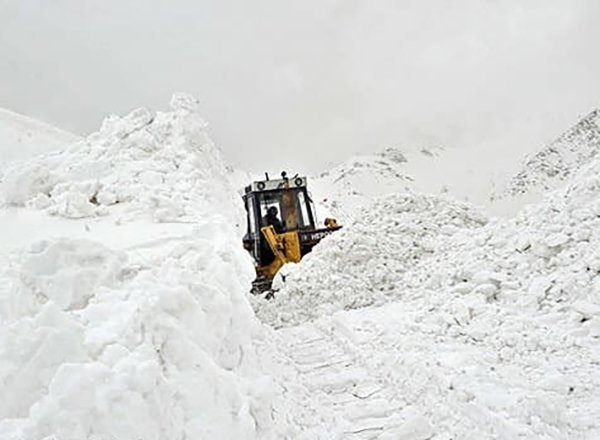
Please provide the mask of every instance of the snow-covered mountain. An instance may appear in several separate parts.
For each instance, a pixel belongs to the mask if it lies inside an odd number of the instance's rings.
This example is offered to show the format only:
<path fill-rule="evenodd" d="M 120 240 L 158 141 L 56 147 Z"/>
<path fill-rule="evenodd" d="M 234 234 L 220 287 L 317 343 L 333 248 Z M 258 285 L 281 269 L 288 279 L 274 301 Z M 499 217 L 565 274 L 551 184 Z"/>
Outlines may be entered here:
<path fill-rule="evenodd" d="M 505 216 L 514 214 L 520 206 L 516 204 L 509 206 L 490 196 L 500 184 L 506 181 L 518 163 L 514 158 L 508 158 L 500 153 L 476 149 L 444 148 L 438 146 L 425 148 L 385 148 L 381 153 L 356 156 L 316 176 L 310 183 L 317 205 L 326 213 L 334 216 L 346 222 L 353 218 L 357 210 L 369 204 L 374 198 L 391 194 L 401 194 L 409 192 L 425 194 L 446 195 L 458 200 L 480 206 L 492 214 Z"/>
<path fill-rule="evenodd" d="M 422 149 L 417 152 L 406 153 L 397 148 L 388 147 L 379 153 L 368 155 L 358 155 L 322 173 L 311 179 L 310 184 L 314 199 L 325 212 L 344 221 L 350 220 L 357 209 L 366 205 L 374 198 L 388 194 L 394 194 L 410 192 L 419 188 L 418 176 L 420 168 L 425 164 L 433 164 L 442 152 L 440 148 Z"/>
<path fill-rule="evenodd" d="M 25 159 L 40 154 L 52 151 L 63 149 L 72 143 L 81 139 L 76 135 L 43 122 L 14 112 L 6 109 L 0 108 L 0 169 L 10 161 Z"/>
<path fill-rule="evenodd" d="M 523 163 L 520 170 L 512 178 L 505 189 L 497 196 L 501 198 L 518 197 L 529 201 L 534 200 L 542 193 L 560 186 L 600 154 L 600 109 L 596 109 L 588 114 L 554 141 L 526 159 Z"/>
<path fill-rule="evenodd" d="M 317 176 L 313 181 L 315 200 L 321 203 L 325 211 L 346 221 L 352 218 L 357 208 L 367 206 L 374 197 L 411 191 L 427 194 L 443 194 L 484 207 L 489 213 L 507 218 L 516 214 L 525 204 L 537 201 L 546 192 L 559 187 L 600 153 L 600 108 L 588 114 L 554 141 L 519 163 L 518 158 L 508 157 L 500 151 L 488 151 L 476 149 L 444 148 L 410 149 L 387 148 L 380 153 L 354 157 Z"/>

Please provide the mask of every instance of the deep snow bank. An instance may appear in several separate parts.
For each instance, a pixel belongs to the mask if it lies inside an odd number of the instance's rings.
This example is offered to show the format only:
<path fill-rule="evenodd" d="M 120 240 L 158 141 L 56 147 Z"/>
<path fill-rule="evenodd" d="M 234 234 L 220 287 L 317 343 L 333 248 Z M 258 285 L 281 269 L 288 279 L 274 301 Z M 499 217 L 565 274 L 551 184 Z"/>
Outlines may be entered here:
<path fill-rule="evenodd" d="M 291 270 L 279 299 L 263 306 L 257 303 L 259 317 L 277 325 L 294 323 L 345 307 L 354 307 L 378 302 L 387 297 L 399 299 L 395 305 L 333 316 L 333 323 L 348 321 L 353 325 L 363 317 L 370 317 L 359 330 L 383 335 L 398 354 L 372 355 L 374 368 L 389 368 L 388 378 L 395 378 L 402 395 L 414 396 L 409 402 L 427 416 L 434 432 L 442 438 L 571 438 L 594 439 L 600 435 L 600 379 L 597 373 L 600 357 L 600 159 L 594 158 L 589 165 L 573 175 L 567 186 L 550 194 L 542 201 L 526 208 L 512 220 L 492 221 L 482 227 L 458 228 L 451 234 L 436 233 L 430 246 L 415 247 L 417 258 L 404 258 L 398 249 L 412 249 L 403 238 L 411 237 L 411 232 L 378 234 L 381 226 L 372 221 L 360 230 L 350 227 L 344 232 L 323 241 L 303 266 Z M 439 216 L 446 224 L 459 215 L 451 210 L 449 216 Z M 402 214 L 392 213 L 385 223 L 397 220 L 402 224 Z M 423 214 L 410 219 L 414 225 L 430 217 Z M 396 333 L 386 320 L 398 321 Z M 361 335 L 347 331 L 349 338 L 360 339 Z M 363 244 L 356 250 L 345 243 Z M 435 207 L 428 212 L 433 218 Z M 435 249 L 425 257 L 428 248 Z M 385 246 L 377 244 L 386 239 Z"/>
<path fill-rule="evenodd" d="M 262 319 L 275 325 L 292 324 L 343 309 L 362 307 L 399 299 L 404 293 L 398 288 L 407 270 L 411 269 L 419 260 L 426 259 L 439 252 L 444 243 L 443 237 L 452 235 L 464 228 L 471 229 L 481 227 L 486 221 L 482 215 L 468 205 L 452 201 L 441 197 L 409 194 L 393 195 L 378 199 L 370 206 L 360 211 L 355 221 L 324 240 L 298 265 L 288 265 L 281 270 L 286 282 L 272 301 L 255 303 L 257 315 Z"/>
<path fill-rule="evenodd" d="M 66 151 L 37 158 L 8 169 L 2 183 L 2 192 L 6 203 L 14 205 L 32 205 L 49 213 L 71 218 L 92 217 L 112 212 L 119 213 L 124 219 L 137 218 L 141 212 L 148 212 L 155 221 L 189 220 L 215 212 L 233 216 L 232 205 L 236 211 L 240 203 L 233 203 L 234 191 L 223 191 L 223 185 L 228 186 L 229 171 L 206 131 L 207 125 L 195 111 L 196 103 L 192 97 L 182 94 L 174 96 L 171 102 L 174 112 L 152 112 L 141 107 L 124 117 L 112 116 L 104 121 L 100 130 Z"/>
<path fill-rule="evenodd" d="M 52 238 L 35 244 L 31 249 L 3 257 L 0 279 L 0 435 L 2 439 L 73 438 L 156 439 L 275 438 L 270 417 L 272 382 L 256 372 L 253 338 L 263 336 L 245 296 L 254 275 L 251 261 L 240 246 L 235 224 L 240 206 L 219 153 L 205 133 L 205 124 L 196 113 L 194 99 L 180 95 L 173 99 L 174 112 L 153 114 L 141 109 L 123 118 L 109 117 L 101 131 L 67 152 L 34 160 L 12 169 L 2 188 L 12 203 L 34 203 L 56 214 L 73 218 L 108 212 L 130 219 L 151 217 L 155 220 L 192 221 L 196 224 L 193 236 L 156 249 L 144 258 L 133 259 L 130 251 L 116 252 L 94 241 Z"/>
<path fill-rule="evenodd" d="M 466 346 L 480 347 L 489 354 L 477 367 L 477 378 L 465 373 L 452 384 L 453 389 L 468 393 L 470 406 L 484 405 L 492 412 L 504 414 L 505 431 L 513 438 L 517 433 L 527 438 L 597 438 L 600 434 L 600 380 L 597 373 L 600 350 L 600 162 L 597 158 L 572 178 L 566 187 L 548 195 L 544 201 L 528 207 L 512 220 L 492 223 L 480 229 L 458 234 L 452 238 L 446 252 L 435 255 L 427 262 L 419 263 L 404 279 L 405 300 L 421 312 L 414 318 L 434 339 L 460 341 Z M 513 388 L 510 399 L 492 399 L 485 389 L 498 382 Z"/>

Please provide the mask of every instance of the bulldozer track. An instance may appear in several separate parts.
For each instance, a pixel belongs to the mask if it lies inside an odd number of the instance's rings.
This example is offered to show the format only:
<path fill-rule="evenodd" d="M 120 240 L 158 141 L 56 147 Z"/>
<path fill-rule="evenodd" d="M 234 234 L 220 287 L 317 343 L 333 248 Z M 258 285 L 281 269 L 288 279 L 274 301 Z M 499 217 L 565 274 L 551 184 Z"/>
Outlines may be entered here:
<path fill-rule="evenodd" d="M 296 420 L 297 424 L 304 427 L 300 438 L 335 439 L 352 439 L 361 440 L 382 438 L 403 423 L 403 418 L 398 414 L 407 403 L 398 396 L 394 384 L 377 370 L 368 357 L 364 356 L 362 346 L 369 343 L 369 335 L 358 335 L 352 330 L 334 319 L 316 322 L 279 330 L 282 340 L 286 341 L 281 348 L 284 353 L 296 366 L 298 385 L 306 389 L 312 400 L 305 403 L 307 407 L 311 405 L 316 408 L 310 412 L 318 412 L 321 407 L 327 413 L 307 427 L 307 420 Z"/>

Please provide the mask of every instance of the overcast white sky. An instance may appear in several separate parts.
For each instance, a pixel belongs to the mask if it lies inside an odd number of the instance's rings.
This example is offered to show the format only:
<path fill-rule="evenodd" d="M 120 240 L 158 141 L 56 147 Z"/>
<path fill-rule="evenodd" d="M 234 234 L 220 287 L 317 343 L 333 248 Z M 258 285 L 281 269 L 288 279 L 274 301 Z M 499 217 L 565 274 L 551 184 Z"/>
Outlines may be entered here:
<path fill-rule="evenodd" d="M 600 103 L 600 2 L 595 0 L 458 0 L 454 1 L 358 0 L 213 0 L 103 0 L 0 0 L 0 105 L 36 117 L 79 133 L 94 131 L 107 113 L 123 113 L 140 105 L 165 109 L 173 91 L 188 91 L 200 99 L 204 117 L 211 122 L 214 137 L 232 162 L 255 171 L 285 167 L 293 172 L 314 171 L 357 152 L 371 152 L 389 144 L 410 147 L 432 144 L 511 153 L 535 149 Z"/>

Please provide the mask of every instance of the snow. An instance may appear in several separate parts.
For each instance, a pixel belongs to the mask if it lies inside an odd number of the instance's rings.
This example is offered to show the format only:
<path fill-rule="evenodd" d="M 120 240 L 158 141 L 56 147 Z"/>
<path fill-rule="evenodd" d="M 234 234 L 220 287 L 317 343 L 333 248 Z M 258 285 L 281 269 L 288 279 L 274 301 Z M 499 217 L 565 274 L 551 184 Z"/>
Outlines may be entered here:
<path fill-rule="evenodd" d="M 304 367 L 296 381 L 310 386 L 317 375 L 321 391 L 308 406 L 332 408 L 324 423 L 343 430 L 333 438 L 345 438 L 367 429 L 375 439 L 411 431 L 411 418 L 399 409 L 412 408 L 424 432 L 432 438 L 553 438 L 597 438 L 600 434 L 600 382 L 596 371 L 600 355 L 599 323 L 600 201 L 600 161 L 596 159 L 572 177 L 566 186 L 525 209 L 512 219 L 478 223 L 447 208 L 448 215 L 442 215 L 441 201 L 433 197 L 430 210 L 412 207 L 404 225 L 402 212 L 407 198 L 388 197 L 378 201 L 366 212 L 365 221 L 348 224 L 344 232 L 323 240 L 305 262 L 288 270 L 283 287 L 272 302 L 253 302 L 259 317 L 275 326 L 284 326 L 279 332 L 289 345 L 288 354 Z M 353 407 L 370 404 L 378 408 L 378 422 L 353 420 L 348 414 Z M 386 384 L 369 398 L 357 399 L 357 387 L 366 382 Z M 340 389 L 333 389 L 336 379 L 346 374 L 353 375 Z M 464 218 L 448 231 L 440 225 L 453 218 Z M 297 420 L 310 432 L 319 428 L 312 421 Z M 350 346 L 351 354 L 336 354 L 335 346 Z M 394 234 L 395 221 L 404 227 L 401 234 Z M 414 242 L 413 264 L 409 264 L 411 243 Z M 302 362 L 304 347 L 308 345 L 311 351 Z M 431 235 L 433 246 L 422 246 Z"/>
<path fill-rule="evenodd" d="M 156 221 L 188 221 L 210 207 L 207 194 L 222 193 L 225 197 L 213 199 L 211 209 L 231 215 L 230 206 L 235 206 L 233 193 L 223 192 L 221 188 L 228 173 L 206 132 L 207 124 L 192 111 L 194 100 L 176 95 L 171 103 L 175 111 L 170 113 L 159 112 L 155 114 L 146 109 L 138 109 L 123 117 L 111 116 L 104 121 L 100 130 L 69 149 L 49 156 L 43 156 L 6 170 L 3 185 L 4 200 L 9 204 L 32 206 L 66 218 L 82 218 L 105 215 L 116 210 L 121 212 L 122 220 L 135 219 L 142 211 Z"/>
<path fill-rule="evenodd" d="M 326 238 L 298 265 L 290 265 L 282 269 L 286 282 L 273 301 L 265 302 L 260 298 L 255 298 L 256 312 L 262 320 L 276 326 L 294 324 L 338 310 L 362 307 L 400 299 L 404 293 L 398 288 L 402 283 L 405 272 L 421 260 L 430 258 L 444 246 L 444 237 L 449 237 L 462 228 L 479 228 L 486 222 L 485 217 L 470 206 L 441 197 L 407 194 L 391 195 L 379 199 L 356 215 L 357 219 L 339 232 Z"/>
<path fill-rule="evenodd" d="M 0 170 L 11 161 L 27 159 L 36 155 L 66 148 L 69 145 L 79 140 L 78 136 L 45 123 L 8 110 L 0 108 Z"/>
<path fill-rule="evenodd" d="M 414 179 L 405 169 L 407 158 L 400 150 L 392 148 L 386 148 L 380 154 L 357 156 L 327 171 L 320 174 L 310 181 L 310 188 L 316 196 L 313 197 L 325 214 L 336 217 L 344 223 L 352 219 L 357 206 L 368 204 L 371 199 L 378 195 L 397 192 L 404 192 L 412 188 Z"/>
<path fill-rule="evenodd" d="M 473 176 L 454 180 L 459 173 L 444 151 L 406 153 L 390 148 L 377 155 L 354 158 L 315 179 L 314 200 L 343 219 L 345 228 L 325 238 L 300 264 L 285 266 L 275 284 L 281 288 L 270 301 L 248 294 L 254 273 L 251 260 L 240 244 L 246 220 L 238 192 L 251 176 L 228 166 L 207 134 L 207 123 L 198 116 L 196 99 L 180 94 L 174 96 L 170 113 L 138 109 L 125 116 L 109 116 L 98 132 L 59 151 L 8 164 L 1 179 L 0 251 L 0 439 L 138 438 L 311 439 L 595 439 L 600 437 L 600 380 L 596 371 L 600 358 L 600 158 L 586 153 L 537 202 L 501 219 L 490 217 L 463 199 L 478 200 L 488 184 L 461 193 Z M 435 182 L 423 182 L 422 169 L 441 167 Z M 581 147 L 581 136 L 567 137 Z"/>
<path fill-rule="evenodd" d="M 172 101 L 173 112 L 154 114 L 141 108 L 124 117 L 108 117 L 100 131 L 64 151 L 11 165 L 1 185 L 7 203 L 2 216 L 18 237 L 7 237 L 8 245 L 2 247 L 0 282 L 0 438 L 12 439 L 56 437 L 60 438 L 173 439 L 184 438 L 276 438 L 276 427 L 269 418 L 276 384 L 256 367 L 255 341 L 265 337 L 265 330 L 256 320 L 246 297 L 254 273 L 250 259 L 240 245 L 237 224 L 241 211 L 235 190 L 229 183 L 230 172 L 206 133 L 206 123 L 195 113 L 196 100 L 185 95 L 176 95 Z"/>
<path fill-rule="evenodd" d="M 521 198 L 528 202 L 535 201 L 546 192 L 558 187 L 596 158 L 600 149 L 600 109 L 596 109 L 588 114 L 565 132 L 557 139 L 535 153 L 528 156 L 523 162 L 520 169 L 500 191 L 493 196 L 498 199 L 515 198 Z"/>
<path fill-rule="evenodd" d="M 333 216 L 345 223 L 352 221 L 358 209 L 370 203 L 373 199 L 384 195 L 411 192 L 434 195 L 448 196 L 456 200 L 476 205 L 490 215 L 508 218 L 515 215 L 525 204 L 536 200 L 539 195 L 525 197 L 507 193 L 506 186 L 511 177 L 520 171 L 518 158 L 503 154 L 502 149 L 495 151 L 472 148 L 468 149 L 434 146 L 423 146 L 407 145 L 403 146 L 386 147 L 376 154 L 354 156 L 347 160 L 311 178 L 310 186 L 313 192 L 313 198 L 322 216 Z M 583 135 L 578 138 L 581 142 L 585 142 Z"/>

